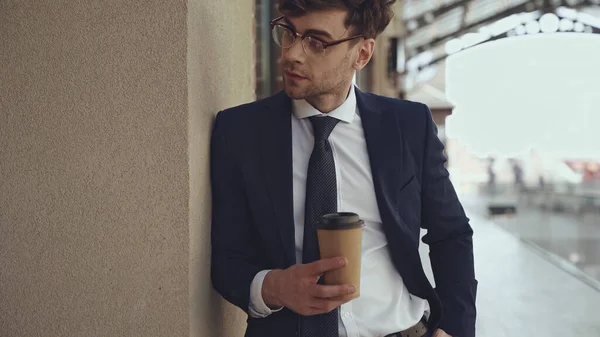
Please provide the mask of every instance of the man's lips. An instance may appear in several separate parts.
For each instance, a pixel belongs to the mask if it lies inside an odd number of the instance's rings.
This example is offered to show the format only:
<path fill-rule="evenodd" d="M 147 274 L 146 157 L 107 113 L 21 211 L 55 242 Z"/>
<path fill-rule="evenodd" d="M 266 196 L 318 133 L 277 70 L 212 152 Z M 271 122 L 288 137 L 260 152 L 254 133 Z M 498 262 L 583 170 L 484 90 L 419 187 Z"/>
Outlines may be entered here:
<path fill-rule="evenodd" d="M 293 79 L 305 79 L 307 78 L 296 73 L 289 71 L 285 71 L 285 74 L 289 77 Z"/>

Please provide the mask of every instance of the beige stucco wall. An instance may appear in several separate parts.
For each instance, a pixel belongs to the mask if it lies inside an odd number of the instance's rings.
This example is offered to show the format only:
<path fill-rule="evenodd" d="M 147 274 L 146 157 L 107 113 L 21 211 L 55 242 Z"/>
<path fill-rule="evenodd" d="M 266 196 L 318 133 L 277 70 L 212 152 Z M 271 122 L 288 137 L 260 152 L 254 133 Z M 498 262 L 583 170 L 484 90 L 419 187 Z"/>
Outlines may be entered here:
<path fill-rule="evenodd" d="M 251 99 L 251 5 L 251 1 L 222 2 L 149 0 L 104 2 L 55 0 L 0 0 L 0 336 L 231 336 L 242 327 L 242 314 L 226 305 L 211 291 L 208 264 L 209 240 L 208 141 L 209 124 L 216 109 Z M 225 41 L 217 53 L 217 41 Z"/>
<path fill-rule="evenodd" d="M 189 4 L 188 27 L 189 31 L 188 46 L 188 72 L 190 119 L 190 255 L 190 294 L 192 299 L 190 312 L 191 330 L 190 336 L 196 337 L 213 336 L 231 337 L 242 336 L 246 326 L 246 316 L 240 310 L 225 302 L 213 292 L 209 280 L 209 263 L 210 257 L 209 216 L 210 210 L 208 185 L 209 177 L 208 165 L 210 128 L 214 114 L 218 111 L 231 106 L 251 101 L 254 97 L 253 40 L 253 0 L 227 0 L 219 1 L 191 0 Z"/>

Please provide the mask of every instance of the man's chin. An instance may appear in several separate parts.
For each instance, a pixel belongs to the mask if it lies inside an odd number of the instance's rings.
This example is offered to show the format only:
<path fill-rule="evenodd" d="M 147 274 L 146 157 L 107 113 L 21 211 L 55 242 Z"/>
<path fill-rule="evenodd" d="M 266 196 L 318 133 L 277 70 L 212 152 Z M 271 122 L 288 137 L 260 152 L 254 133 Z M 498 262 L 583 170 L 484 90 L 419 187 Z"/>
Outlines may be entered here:
<path fill-rule="evenodd" d="M 299 88 L 294 88 L 286 85 L 284 88 L 285 93 L 292 99 L 298 100 L 305 99 L 306 96 L 304 90 L 302 90 Z"/>

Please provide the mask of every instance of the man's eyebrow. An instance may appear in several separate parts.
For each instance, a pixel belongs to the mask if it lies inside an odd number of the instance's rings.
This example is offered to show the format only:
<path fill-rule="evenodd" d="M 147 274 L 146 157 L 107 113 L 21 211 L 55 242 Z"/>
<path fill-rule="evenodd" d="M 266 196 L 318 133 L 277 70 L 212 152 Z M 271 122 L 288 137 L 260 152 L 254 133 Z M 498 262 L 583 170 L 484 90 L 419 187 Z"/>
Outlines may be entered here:
<path fill-rule="evenodd" d="M 310 29 L 306 31 L 305 34 L 312 35 L 320 35 L 329 39 L 333 39 L 331 35 L 327 32 L 322 30 L 314 29 Z"/>
<path fill-rule="evenodd" d="M 333 38 L 329 32 L 317 29 L 310 29 L 303 33 L 306 35 L 315 35 L 324 37 L 329 39 L 333 39 Z M 285 19 L 284 18 L 284 23 L 289 26 L 296 31 L 296 29 L 293 24 L 289 21 Z"/>

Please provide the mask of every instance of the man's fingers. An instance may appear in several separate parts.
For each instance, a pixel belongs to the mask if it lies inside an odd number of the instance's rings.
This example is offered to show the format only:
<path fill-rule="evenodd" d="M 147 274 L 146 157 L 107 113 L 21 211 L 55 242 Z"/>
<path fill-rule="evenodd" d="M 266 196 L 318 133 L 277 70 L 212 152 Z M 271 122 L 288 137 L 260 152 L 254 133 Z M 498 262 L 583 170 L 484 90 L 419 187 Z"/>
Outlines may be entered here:
<path fill-rule="evenodd" d="M 319 276 L 328 271 L 333 270 L 339 269 L 347 265 L 347 261 L 344 257 L 338 257 L 336 258 L 324 259 L 313 262 L 305 265 L 308 269 L 308 273 L 312 276 Z"/>
<path fill-rule="evenodd" d="M 330 312 L 336 308 L 340 307 L 340 306 L 345 303 L 343 301 L 323 299 L 316 298 L 311 301 L 310 307 L 310 311 L 313 312 L 317 312 L 314 314 L 319 314 L 326 313 Z"/>
<path fill-rule="evenodd" d="M 309 293 L 312 296 L 316 298 L 326 299 L 345 295 L 355 293 L 355 287 L 351 285 L 324 285 L 316 284 L 310 288 Z"/>
<path fill-rule="evenodd" d="M 451 335 L 447 334 L 444 330 L 440 329 L 436 329 L 438 330 L 435 330 L 434 335 L 431 337 L 452 337 Z"/>

